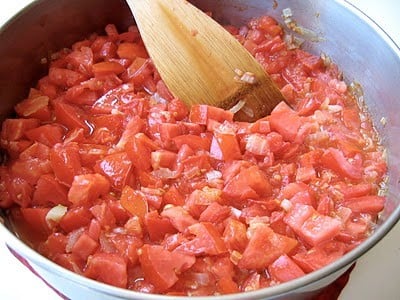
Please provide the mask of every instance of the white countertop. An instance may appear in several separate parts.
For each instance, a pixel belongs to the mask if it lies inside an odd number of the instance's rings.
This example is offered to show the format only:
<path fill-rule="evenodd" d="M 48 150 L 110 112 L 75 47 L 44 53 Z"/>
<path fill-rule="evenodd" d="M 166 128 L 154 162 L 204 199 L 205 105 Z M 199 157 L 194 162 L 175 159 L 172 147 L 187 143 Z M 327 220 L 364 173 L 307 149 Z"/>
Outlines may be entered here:
<path fill-rule="evenodd" d="M 400 222 L 383 240 L 359 260 L 351 275 L 349 282 L 340 296 L 340 300 L 351 300 L 355 299 L 372 300 L 378 299 L 393 300 L 400 300 Z M 56 300 L 61 299 L 56 294 L 12 256 L 5 247 L 4 242 L 0 238 L 0 299 L 11 300 L 29 299 Z M 400 1 L 392 0 L 348 0 L 363 11 L 384 29 L 399 46 L 400 44 L 400 21 L 398 17 L 400 10 Z M 21 8 L 32 0 L 0 0 L 0 26 Z"/>

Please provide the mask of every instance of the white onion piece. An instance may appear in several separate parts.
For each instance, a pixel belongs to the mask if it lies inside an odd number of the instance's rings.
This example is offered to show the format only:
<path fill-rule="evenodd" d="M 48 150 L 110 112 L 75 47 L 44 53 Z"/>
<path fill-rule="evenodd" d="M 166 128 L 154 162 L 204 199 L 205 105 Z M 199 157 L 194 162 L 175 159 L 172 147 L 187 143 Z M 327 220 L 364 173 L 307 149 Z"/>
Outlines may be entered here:
<path fill-rule="evenodd" d="M 54 223 L 59 223 L 59 222 L 61 219 L 66 213 L 68 209 L 64 206 L 62 205 L 58 205 L 49 210 L 49 211 L 46 216 L 46 221 L 49 226 L 49 227 L 53 227 Z"/>

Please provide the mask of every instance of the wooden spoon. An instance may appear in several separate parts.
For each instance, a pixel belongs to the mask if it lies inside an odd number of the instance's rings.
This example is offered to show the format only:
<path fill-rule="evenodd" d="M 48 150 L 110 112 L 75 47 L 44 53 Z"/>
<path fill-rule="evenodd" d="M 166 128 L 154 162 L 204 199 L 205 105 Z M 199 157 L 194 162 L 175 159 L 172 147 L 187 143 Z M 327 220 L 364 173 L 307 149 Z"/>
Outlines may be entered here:
<path fill-rule="evenodd" d="M 179 98 L 190 106 L 194 104 L 206 104 L 226 109 L 243 107 L 235 115 L 235 120 L 246 121 L 254 121 L 269 114 L 276 105 L 284 99 L 280 91 L 253 56 L 229 33 L 220 25 L 206 14 L 185 0 L 127 0 L 135 19 L 143 40 L 148 52 L 165 83 L 175 97 Z"/>

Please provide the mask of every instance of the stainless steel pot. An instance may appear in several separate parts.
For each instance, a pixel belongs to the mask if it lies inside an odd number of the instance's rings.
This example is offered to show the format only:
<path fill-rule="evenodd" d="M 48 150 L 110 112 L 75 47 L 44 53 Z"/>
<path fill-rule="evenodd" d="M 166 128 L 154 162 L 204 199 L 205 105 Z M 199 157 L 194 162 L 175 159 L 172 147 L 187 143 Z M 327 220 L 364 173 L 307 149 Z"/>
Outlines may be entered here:
<path fill-rule="evenodd" d="M 237 299 L 297 299 L 306 298 L 335 280 L 356 260 L 377 243 L 394 225 L 400 217 L 400 143 L 398 139 L 400 135 L 400 119 L 397 114 L 400 109 L 400 50 L 380 28 L 355 8 L 343 1 L 305 0 L 280 0 L 276 1 L 260 0 L 247 1 L 235 0 L 197 0 L 191 1 L 203 9 L 215 12 L 215 16 L 221 21 L 236 24 L 242 24 L 251 17 L 267 14 L 275 17 L 281 22 L 282 9 L 290 7 L 297 22 L 303 26 L 316 32 L 320 38 L 318 42 L 307 41 L 304 46 L 308 50 L 316 54 L 325 53 L 340 66 L 348 82 L 356 81 L 363 87 L 365 100 L 376 126 L 382 137 L 382 142 L 387 148 L 389 166 L 388 201 L 376 230 L 364 243 L 337 261 L 322 269 L 295 280 L 273 287 L 243 294 L 219 296 L 220 300 Z M 107 23 L 115 23 L 122 29 L 132 22 L 132 17 L 123 0 L 37 0 L 27 7 L 1 28 L 0 35 L 0 121 L 11 114 L 13 105 L 27 94 L 28 89 L 45 70 L 40 62 L 49 52 L 65 47 L 95 31 L 101 31 Z M 64 269 L 38 254 L 27 246 L 14 235 L 5 217 L 4 212 L 0 212 L 6 221 L 0 227 L 0 233 L 14 252 L 29 263 L 37 273 L 62 294 L 72 299 L 173 299 L 166 296 L 142 294 L 109 286 L 80 276 Z M 383 116 L 386 120 L 386 126 L 380 121 Z"/>

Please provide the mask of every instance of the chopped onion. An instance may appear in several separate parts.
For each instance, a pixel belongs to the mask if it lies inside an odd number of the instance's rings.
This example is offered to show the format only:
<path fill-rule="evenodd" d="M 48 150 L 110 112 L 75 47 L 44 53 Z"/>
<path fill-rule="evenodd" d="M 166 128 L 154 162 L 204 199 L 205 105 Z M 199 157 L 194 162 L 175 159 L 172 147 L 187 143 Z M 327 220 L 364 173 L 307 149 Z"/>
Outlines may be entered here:
<path fill-rule="evenodd" d="M 239 100 L 233 107 L 228 110 L 234 114 L 241 110 L 245 105 L 246 103 L 247 102 L 243 100 Z"/>
<path fill-rule="evenodd" d="M 49 227 L 53 227 L 54 223 L 58 223 L 61 219 L 66 213 L 68 209 L 64 206 L 62 205 L 58 205 L 49 210 L 49 211 L 46 216 L 46 221 L 49 226 Z"/>
<path fill-rule="evenodd" d="M 222 177 L 222 173 L 220 171 L 214 170 L 212 170 L 206 173 L 207 182 L 208 181 L 214 181 L 216 179 L 221 179 Z"/>
<path fill-rule="evenodd" d="M 159 169 L 152 171 L 152 174 L 157 177 L 161 179 L 172 179 L 177 177 L 178 173 L 179 172 L 171 170 L 168 168 L 159 168 Z"/>
<path fill-rule="evenodd" d="M 280 204 L 280 205 L 285 211 L 289 211 L 292 207 L 292 202 L 289 202 L 291 201 L 287 199 L 283 199 Z"/>

